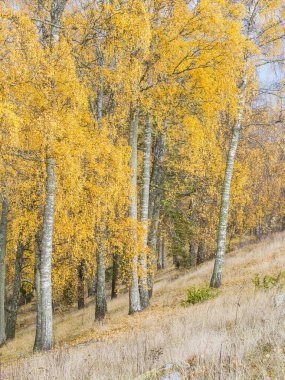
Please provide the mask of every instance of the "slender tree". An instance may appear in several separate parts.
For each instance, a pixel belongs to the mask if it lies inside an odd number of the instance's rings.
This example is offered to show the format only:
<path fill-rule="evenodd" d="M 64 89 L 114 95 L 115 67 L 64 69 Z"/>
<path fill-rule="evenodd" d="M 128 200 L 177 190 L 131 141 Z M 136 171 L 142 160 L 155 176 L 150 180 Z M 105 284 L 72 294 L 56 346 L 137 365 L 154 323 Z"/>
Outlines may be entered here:
<path fill-rule="evenodd" d="M 53 344 L 53 321 L 52 298 L 52 288 L 51 269 L 52 259 L 53 237 L 53 231 L 55 204 L 56 180 L 56 174 L 55 172 L 56 162 L 54 158 L 48 154 L 48 145 L 45 160 L 46 171 L 45 200 L 42 229 L 41 233 L 40 258 L 40 263 L 39 265 L 40 271 L 39 279 L 40 291 L 37 296 L 40 303 L 38 310 L 40 312 L 40 316 L 37 321 L 37 327 L 40 329 L 36 333 L 34 348 L 37 351 L 46 351 L 51 349 Z M 54 0 L 51 2 L 50 17 L 50 48 L 59 42 L 61 23 L 61 19 L 67 0 Z M 43 37 L 43 26 L 39 31 L 40 37 Z M 38 7 L 41 9 L 43 5 L 41 0 Z M 45 47 L 47 41 L 41 41 Z M 42 20 L 42 24 L 46 23 Z"/>
<path fill-rule="evenodd" d="M 131 148 L 131 156 L 130 160 L 131 174 L 130 201 L 129 211 L 129 215 L 134 225 L 133 228 L 132 235 L 134 243 L 134 250 L 131 263 L 131 274 L 129 294 L 129 314 L 132 314 L 141 311 L 140 295 L 139 290 L 138 267 L 137 240 L 136 224 L 137 222 L 137 154 L 138 132 L 138 110 L 133 111 L 132 109 L 130 120 L 130 127 L 129 144 Z"/>
<path fill-rule="evenodd" d="M 4 344 L 6 340 L 5 321 L 5 291 L 6 269 L 6 265 L 5 261 L 6 253 L 7 235 L 8 213 L 8 200 L 4 197 L 2 201 L 2 206 L 0 226 L 0 346 Z"/>
<path fill-rule="evenodd" d="M 232 132 L 232 137 L 228 153 L 226 168 L 223 186 L 218 231 L 217 250 L 213 272 L 210 284 L 212 288 L 220 288 L 222 281 L 222 275 L 226 245 L 227 230 L 230 201 L 230 196 L 231 184 L 233 173 L 235 158 L 238 145 L 244 112 L 245 100 L 245 94 L 247 77 L 245 72 L 242 82 L 242 85 L 240 91 L 240 101 L 237 122 L 234 124 Z"/>
<path fill-rule="evenodd" d="M 232 134 L 230 144 L 228 151 L 225 172 L 222 191 L 220 212 L 219 221 L 217 243 L 217 248 L 213 272 L 211 277 L 210 286 L 214 288 L 220 288 L 222 281 L 222 274 L 224 263 L 224 259 L 226 247 L 226 243 L 230 202 L 230 198 L 231 184 L 233 175 L 235 159 L 240 137 L 245 108 L 246 92 L 247 88 L 249 59 L 248 52 L 245 53 L 245 66 L 243 74 L 240 79 L 240 83 L 238 86 L 238 94 L 237 117 L 232 129 Z M 253 12 L 249 17 L 247 21 L 248 23 L 246 27 L 247 31 L 246 33 L 248 38 L 253 25 L 253 19 L 256 15 L 256 9 L 254 6 Z"/>
<path fill-rule="evenodd" d="M 96 286 L 95 309 L 95 320 L 100 321 L 104 319 L 107 312 L 106 284 L 106 246 L 105 248 L 108 233 L 103 216 L 102 216 L 101 220 L 100 225 L 96 230 L 96 240 L 97 244 L 96 251 Z M 104 77 L 102 71 L 104 64 L 104 58 L 102 50 L 99 46 L 96 46 L 96 51 L 95 53 L 99 70 L 99 85 L 97 91 L 97 112 L 96 119 L 100 130 L 102 126 L 103 108 L 104 82 Z"/>
<path fill-rule="evenodd" d="M 238 146 L 246 109 L 246 99 L 248 88 L 250 70 L 256 67 L 256 62 L 261 60 L 263 65 L 272 62 L 272 55 L 280 54 L 280 47 L 282 50 L 282 39 L 284 41 L 285 34 L 283 22 L 280 18 L 280 14 L 282 7 L 282 2 L 278 0 L 274 2 L 269 2 L 265 0 L 240 1 L 244 4 L 245 14 L 243 19 L 244 23 L 243 31 L 246 43 L 244 49 L 244 67 L 238 85 L 237 116 L 232 128 L 232 135 L 228 151 L 222 191 L 218 231 L 216 258 L 210 284 L 211 287 L 218 288 L 221 286 L 227 235 L 228 221 L 230 202 L 230 195 L 235 159 Z M 255 44 L 254 49 L 250 49 L 251 44 Z"/>
<path fill-rule="evenodd" d="M 40 290 L 41 314 L 40 321 L 41 325 L 40 332 L 40 341 L 39 346 L 36 347 L 36 350 L 46 351 L 51 349 L 53 344 L 53 321 L 52 298 L 51 266 L 52 260 L 53 230 L 56 183 L 55 166 L 55 159 L 47 157 L 46 162 L 46 171 L 47 175 L 46 180 L 46 186 L 45 190 L 46 196 L 43 218 L 42 236 L 40 254 L 41 254 L 40 263 Z"/>
<path fill-rule="evenodd" d="M 103 320 L 106 314 L 107 310 L 106 287 L 106 274 L 105 257 L 105 253 L 106 247 L 105 249 L 103 237 L 106 233 L 106 229 L 103 225 L 103 231 L 97 230 L 97 236 L 96 259 L 96 295 L 95 316 L 95 320 L 99 321 Z"/>
<path fill-rule="evenodd" d="M 152 126 L 151 121 L 149 115 L 147 115 L 146 119 L 144 135 L 144 142 L 143 165 L 142 179 L 143 183 L 142 189 L 141 210 L 141 222 L 143 223 L 144 233 L 143 239 L 144 241 L 144 248 L 140 255 L 141 274 L 140 283 L 140 291 L 141 305 L 142 309 L 146 308 L 149 304 L 149 296 L 147 280 L 148 275 L 147 266 L 147 253 L 148 231 L 148 222 L 149 204 L 150 182 L 151 151 L 152 131 Z"/>

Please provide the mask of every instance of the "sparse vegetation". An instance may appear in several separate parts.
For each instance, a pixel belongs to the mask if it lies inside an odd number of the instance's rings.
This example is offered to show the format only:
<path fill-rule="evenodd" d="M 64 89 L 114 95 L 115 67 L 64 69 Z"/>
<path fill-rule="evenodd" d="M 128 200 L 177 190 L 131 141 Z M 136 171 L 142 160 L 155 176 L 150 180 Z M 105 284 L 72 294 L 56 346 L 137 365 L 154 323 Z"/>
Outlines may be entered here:
<path fill-rule="evenodd" d="M 193 305 L 199 303 L 201 303 L 216 297 L 218 295 L 219 291 L 215 289 L 210 288 L 206 286 L 201 286 L 203 287 L 192 287 L 187 290 L 187 296 L 186 300 L 183 301 L 183 305 L 186 306 Z"/>
<path fill-rule="evenodd" d="M 285 284 L 285 271 L 281 271 L 283 272 L 280 272 L 276 275 L 264 275 L 256 274 L 252 281 L 255 287 L 255 288 L 259 289 L 266 290 L 270 289 L 274 287 L 283 287 Z"/>

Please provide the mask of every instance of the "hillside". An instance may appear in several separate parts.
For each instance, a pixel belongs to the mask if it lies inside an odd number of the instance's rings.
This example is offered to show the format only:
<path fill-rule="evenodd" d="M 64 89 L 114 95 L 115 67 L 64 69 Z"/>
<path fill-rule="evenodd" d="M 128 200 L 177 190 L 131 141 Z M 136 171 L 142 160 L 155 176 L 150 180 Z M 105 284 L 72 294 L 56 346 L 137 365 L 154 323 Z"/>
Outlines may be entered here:
<path fill-rule="evenodd" d="M 213 300 L 185 308 L 181 304 L 189 287 L 193 285 L 201 285 L 208 282 L 213 264 L 209 261 L 196 269 L 178 271 L 173 268 L 167 269 L 158 274 L 151 306 L 145 311 L 133 316 L 128 316 L 128 294 L 120 295 L 117 300 L 108 303 L 109 311 L 106 319 L 103 323 L 94 322 L 94 306 L 91 301 L 83 311 L 75 311 L 55 316 L 55 339 L 57 348 L 50 353 L 30 356 L 35 332 L 34 320 L 35 316 L 29 309 L 21 308 L 19 318 L 20 326 L 15 341 L 7 343 L 1 350 L 2 371 L 0 375 L 0 379 L 133 379 L 139 375 L 155 368 L 159 368 L 167 363 L 186 361 L 191 365 L 185 377 L 195 379 L 285 379 L 285 354 L 284 307 L 273 308 L 273 296 L 279 291 L 276 287 L 268 291 L 256 290 L 252 282 L 256 274 L 278 274 L 285 266 L 285 233 L 273 236 L 261 242 L 234 252 L 227 257 L 224 283 L 220 294 Z"/>
<path fill-rule="evenodd" d="M 285 115 L 284 111 L 285 17 L 284 0 L 78 0 L 0 1 L 0 374 L 0 380 L 89 380 L 93 380 L 272 379 L 285 379 L 285 339 L 283 335 L 285 312 L 285 271 L 283 264 L 285 232 Z"/>

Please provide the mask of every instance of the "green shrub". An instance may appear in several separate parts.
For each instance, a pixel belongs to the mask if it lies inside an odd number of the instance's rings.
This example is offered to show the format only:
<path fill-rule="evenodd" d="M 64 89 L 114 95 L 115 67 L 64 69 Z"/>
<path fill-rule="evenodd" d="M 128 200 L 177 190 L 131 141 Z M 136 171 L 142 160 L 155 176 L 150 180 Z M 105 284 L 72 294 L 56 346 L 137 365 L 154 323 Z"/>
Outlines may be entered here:
<path fill-rule="evenodd" d="M 275 276 L 266 275 L 262 277 L 258 274 L 256 274 L 252 281 L 255 287 L 255 288 L 260 289 L 267 290 L 277 286 L 281 287 L 285 285 L 285 272 L 280 272 Z"/>
<path fill-rule="evenodd" d="M 217 289 L 213 289 L 206 286 L 202 287 L 192 287 L 187 290 L 187 296 L 186 300 L 183 301 L 183 305 L 186 306 L 204 302 L 217 296 L 219 292 Z"/>

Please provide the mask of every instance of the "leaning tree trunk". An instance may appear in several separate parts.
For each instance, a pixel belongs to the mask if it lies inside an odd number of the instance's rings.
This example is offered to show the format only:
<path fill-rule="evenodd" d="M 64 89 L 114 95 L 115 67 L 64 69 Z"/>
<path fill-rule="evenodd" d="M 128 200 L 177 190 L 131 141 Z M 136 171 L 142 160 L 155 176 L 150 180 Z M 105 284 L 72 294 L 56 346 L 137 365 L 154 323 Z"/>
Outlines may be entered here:
<path fill-rule="evenodd" d="M 77 288 L 77 298 L 78 308 L 79 310 L 84 308 L 85 306 L 85 261 L 83 258 L 77 268 L 77 277 L 78 281 Z"/>
<path fill-rule="evenodd" d="M 153 271 L 154 269 L 155 257 L 157 246 L 157 236 L 159 223 L 160 213 L 160 208 L 161 196 L 156 198 L 156 205 L 155 205 L 151 224 L 150 228 L 149 241 L 150 255 L 149 259 L 150 265 L 150 270 L 148 273 L 148 286 L 149 298 L 151 298 L 153 293 L 153 281 L 154 275 Z"/>
<path fill-rule="evenodd" d="M 8 200 L 4 198 L 2 202 L 2 207 L 0 227 L 0 346 L 4 344 L 6 340 L 5 323 L 5 287 L 6 271 L 5 262 L 6 252 L 7 234 L 8 212 Z"/>
<path fill-rule="evenodd" d="M 52 158 L 46 158 L 46 197 L 44 210 L 42 234 L 41 249 L 40 272 L 40 288 L 41 310 L 41 336 L 39 346 L 35 349 L 43 351 L 50 350 L 52 347 L 53 332 L 52 325 L 53 314 L 52 316 L 52 293 L 51 270 L 53 235 L 54 210 L 56 183 L 55 168 L 55 160 Z"/>
<path fill-rule="evenodd" d="M 245 106 L 245 95 L 247 80 L 247 68 L 245 70 L 240 89 L 240 94 L 238 114 L 237 120 L 233 127 L 231 141 L 228 153 L 225 173 L 222 194 L 218 231 L 217 248 L 215 262 L 210 284 L 211 288 L 220 288 L 222 281 L 222 275 L 226 245 L 228 218 L 230 202 L 230 197 L 231 183 L 233 174 L 235 158 L 239 140 Z"/>
<path fill-rule="evenodd" d="M 146 308 L 149 304 L 149 299 L 148 284 L 147 280 L 148 276 L 147 265 L 147 254 L 148 232 L 148 222 L 149 204 L 150 182 L 151 141 L 152 130 L 152 126 L 151 121 L 149 115 L 147 115 L 144 136 L 144 143 L 143 166 L 142 178 L 143 180 L 142 192 L 141 209 L 141 221 L 143 225 L 144 231 L 143 242 L 144 240 L 144 248 L 140 255 L 141 274 L 140 283 L 140 289 L 141 305 L 142 309 Z"/>
<path fill-rule="evenodd" d="M 7 339 L 14 339 L 15 337 L 16 326 L 18 307 L 20 296 L 21 285 L 22 269 L 22 265 L 24 250 L 24 246 L 20 239 L 18 241 L 17 248 L 15 264 L 15 272 L 14 277 L 13 292 L 11 301 L 9 309 L 9 317 L 7 321 L 6 331 L 6 335 Z"/>
<path fill-rule="evenodd" d="M 111 299 L 113 299 L 117 298 L 118 292 L 117 285 L 119 273 L 119 267 L 118 254 L 116 253 L 113 254 L 112 274 L 112 278 L 111 295 Z"/>
<path fill-rule="evenodd" d="M 154 155 L 154 161 L 152 173 L 152 183 L 150 195 L 149 214 L 149 218 L 151 221 L 148 239 L 148 244 L 150 251 L 149 261 L 150 265 L 150 269 L 148 275 L 148 281 L 149 297 L 151 297 L 153 292 L 153 273 L 155 260 L 155 256 L 157 244 L 157 239 L 159 222 L 160 214 L 160 209 L 163 192 L 163 164 L 165 152 L 165 133 L 160 131 L 157 138 Z M 166 128 L 166 123 L 164 128 Z"/>
<path fill-rule="evenodd" d="M 97 240 L 96 255 L 97 268 L 96 271 L 96 295 L 95 316 L 95 320 L 99 321 L 103 320 L 107 312 L 106 288 L 106 278 L 105 255 L 105 251 L 104 247 L 102 243 L 102 232 Z"/>
<path fill-rule="evenodd" d="M 131 173 L 130 196 L 129 216 L 132 221 L 134 225 L 132 233 L 134 244 L 134 250 L 131 265 L 131 280 L 129 292 L 129 315 L 140 311 L 141 309 L 139 289 L 138 276 L 138 266 L 137 243 L 137 235 L 136 231 L 137 217 L 137 153 L 138 131 L 138 111 L 133 112 L 135 113 L 131 112 L 130 129 L 130 135 L 129 142 L 131 149 L 131 157 L 130 161 Z"/>

